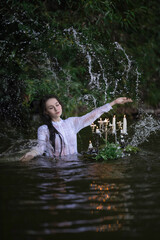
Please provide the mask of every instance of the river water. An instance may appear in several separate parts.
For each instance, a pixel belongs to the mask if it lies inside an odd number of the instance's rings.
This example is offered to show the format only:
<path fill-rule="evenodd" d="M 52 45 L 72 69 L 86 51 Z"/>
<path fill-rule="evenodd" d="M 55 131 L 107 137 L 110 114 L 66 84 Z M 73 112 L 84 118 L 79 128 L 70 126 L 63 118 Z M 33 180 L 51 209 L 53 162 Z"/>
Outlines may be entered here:
<path fill-rule="evenodd" d="M 6 157 L 6 161 L 0 161 L 0 199 L 1 239 L 27 240 L 70 239 L 78 240 L 99 239 L 159 239 L 160 231 L 160 163 L 160 137 L 155 134 L 150 137 L 149 142 L 143 143 L 140 147 L 141 151 L 134 155 L 117 160 L 106 162 L 97 162 L 93 160 L 87 159 L 80 155 L 61 159 L 52 159 L 44 157 L 40 157 L 27 162 L 21 162 L 11 157 Z"/>

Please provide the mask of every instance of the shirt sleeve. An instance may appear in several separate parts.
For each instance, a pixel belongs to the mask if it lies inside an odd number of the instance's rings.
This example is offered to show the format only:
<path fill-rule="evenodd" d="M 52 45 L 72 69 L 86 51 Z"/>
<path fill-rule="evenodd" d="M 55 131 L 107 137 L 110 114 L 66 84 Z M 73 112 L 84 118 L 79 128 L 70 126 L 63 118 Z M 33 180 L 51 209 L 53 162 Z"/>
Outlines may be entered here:
<path fill-rule="evenodd" d="M 46 146 L 48 139 L 49 134 L 47 125 L 43 125 L 42 127 L 41 125 L 38 129 L 37 135 L 38 139 L 38 144 L 35 148 L 34 146 L 34 151 L 37 152 L 37 155 L 41 155 L 45 152 L 46 148 Z"/>
<path fill-rule="evenodd" d="M 82 129 L 90 125 L 91 124 L 104 113 L 110 111 L 112 108 L 110 104 L 108 104 L 110 103 L 106 104 L 98 108 L 97 108 L 90 112 L 85 115 L 84 115 L 80 117 L 74 117 L 73 119 L 73 123 L 76 133 L 77 133 Z"/>

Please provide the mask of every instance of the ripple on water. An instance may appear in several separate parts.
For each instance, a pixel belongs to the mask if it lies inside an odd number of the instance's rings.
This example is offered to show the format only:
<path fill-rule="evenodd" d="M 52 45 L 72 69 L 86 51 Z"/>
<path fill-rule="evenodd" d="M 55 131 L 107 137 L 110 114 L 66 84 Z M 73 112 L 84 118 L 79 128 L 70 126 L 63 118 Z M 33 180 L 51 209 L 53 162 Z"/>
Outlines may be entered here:
<path fill-rule="evenodd" d="M 77 157 L 66 159 L 51 159 L 42 157 L 28 162 L 0 162 L 0 175 L 1 205 L 6 212 L 2 211 L 2 215 L 4 224 L 7 228 L 6 236 L 12 235 L 16 239 L 20 238 L 23 239 L 41 236 L 42 238 L 48 236 L 62 236 L 62 240 L 66 234 L 70 234 L 78 238 L 79 234 L 90 234 L 84 235 L 84 239 L 90 239 L 94 237 L 96 233 L 104 233 L 108 236 L 113 237 L 113 232 L 118 239 L 119 236 L 138 237 L 142 237 L 144 232 L 148 235 L 153 232 L 156 233 L 159 231 L 160 217 L 159 198 L 160 200 L 159 186 L 159 153 L 155 152 L 150 148 L 149 151 L 145 149 L 136 155 L 115 161 L 111 161 L 106 163 L 99 163 Z"/>

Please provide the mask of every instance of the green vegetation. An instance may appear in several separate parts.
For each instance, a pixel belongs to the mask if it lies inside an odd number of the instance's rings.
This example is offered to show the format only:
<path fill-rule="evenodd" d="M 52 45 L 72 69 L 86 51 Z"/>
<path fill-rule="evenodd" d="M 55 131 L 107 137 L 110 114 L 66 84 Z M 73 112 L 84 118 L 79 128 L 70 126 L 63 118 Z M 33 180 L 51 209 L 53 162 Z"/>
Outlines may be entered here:
<path fill-rule="evenodd" d="M 125 156 L 126 153 L 132 154 L 136 154 L 139 150 L 139 148 L 131 145 L 128 145 L 124 148 L 120 148 L 122 147 L 118 144 L 106 142 L 104 146 L 103 145 L 94 159 L 99 160 L 107 161 L 110 160 L 114 160 L 121 157 Z"/>
<path fill-rule="evenodd" d="M 57 94 L 65 105 L 65 115 L 68 116 L 75 112 L 75 108 L 79 107 L 80 109 L 85 110 L 84 105 L 88 103 L 88 107 L 92 108 L 94 97 L 97 101 L 97 106 L 103 104 L 106 99 L 106 92 L 108 101 L 123 94 L 130 96 L 137 100 L 137 97 L 135 93 L 136 85 L 139 81 L 140 96 L 145 103 L 157 107 L 160 101 L 159 87 L 160 81 L 159 59 L 160 47 L 159 4 L 156 0 L 148 1 L 117 0 L 113 1 L 107 0 L 81 0 L 77 1 L 71 0 L 45 0 L 47 1 L 39 0 L 30 1 L 18 0 L 1 0 L 0 5 L 1 35 L 0 60 L 1 64 L 0 75 L 1 84 L 0 95 L 0 114 L 3 119 L 9 118 L 18 123 L 27 118 L 32 109 L 31 107 L 35 101 L 39 100 L 41 96 L 50 93 Z M 117 48 L 114 42 L 118 42 L 125 52 Z M 126 53 L 132 61 L 130 68 L 125 53 Z M 89 55 L 91 58 L 91 72 L 89 69 Z M 141 76 L 137 75 L 137 71 L 141 73 Z M 107 88 L 105 83 L 108 82 Z"/>
<path fill-rule="evenodd" d="M 130 145 L 127 145 L 124 150 L 126 153 L 136 153 L 140 151 L 138 147 Z"/>
<path fill-rule="evenodd" d="M 116 144 L 107 142 L 103 148 L 99 150 L 98 154 L 97 155 L 95 158 L 97 160 L 102 160 L 106 161 L 108 160 L 112 160 L 122 157 L 123 153 L 122 149 L 119 144 Z"/>

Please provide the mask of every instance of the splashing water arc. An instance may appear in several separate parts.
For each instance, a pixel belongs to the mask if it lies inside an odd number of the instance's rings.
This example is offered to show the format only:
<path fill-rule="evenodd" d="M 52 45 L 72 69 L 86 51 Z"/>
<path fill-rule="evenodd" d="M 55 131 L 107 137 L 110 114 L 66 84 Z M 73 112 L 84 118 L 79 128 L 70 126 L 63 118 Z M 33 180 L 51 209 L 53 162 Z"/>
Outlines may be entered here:
<path fill-rule="evenodd" d="M 99 49 L 104 49 L 102 53 L 98 54 L 95 49 L 93 44 L 88 43 L 87 39 L 80 33 L 76 31 L 72 26 L 71 28 L 63 30 L 65 35 L 73 36 L 74 43 L 77 47 L 79 51 L 87 62 L 88 76 L 89 76 L 86 80 L 88 84 L 89 93 L 81 96 L 80 99 L 88 104 L 92 101 L 93 106 L 97 108 L 97 100 L 94 94 L 95 90 L 104 96 L 103 104 L 104 102 L 105 104 L 109 97 L 114 98 L 117 96 L 129 94 L 136 90 L 136 98 L 138 101 L 138 94 L 139 88 L 138 90 L 140 74 L 137 66 L 135 67 L 134 63 L 127 54 L 123 47 L 117 42 L 111 44 L 113 49 L 114 49 L 114 53 L 115 57 L 111 61 L 118 59 L 119 63 L 119 69 L 114 66 L 114 74 L 112 69 L 113 67 L 109 60 L 114 57 L 109 55 L 106 51 L 105 47 L 99 44 Z M 130 83 L 133 82 L 134 88 Z M 70 79 L 70 84 L 72 83 L 72 79 Z"/>

